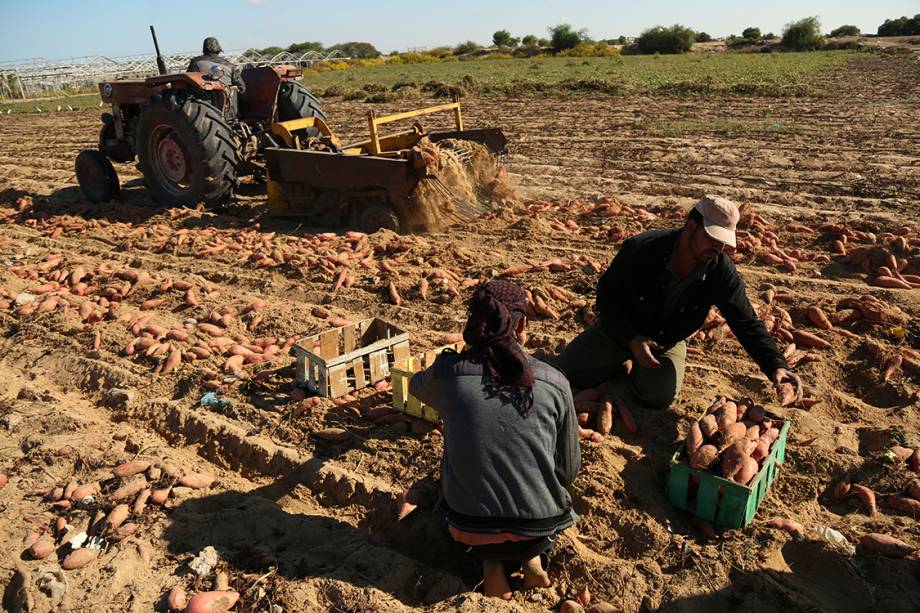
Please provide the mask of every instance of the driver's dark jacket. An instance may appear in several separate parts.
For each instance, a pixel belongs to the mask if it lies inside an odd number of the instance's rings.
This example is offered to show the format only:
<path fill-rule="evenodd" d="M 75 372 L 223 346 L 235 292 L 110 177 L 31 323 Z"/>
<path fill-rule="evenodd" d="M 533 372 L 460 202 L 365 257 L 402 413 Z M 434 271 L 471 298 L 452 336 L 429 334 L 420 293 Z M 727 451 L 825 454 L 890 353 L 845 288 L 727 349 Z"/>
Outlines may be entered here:
<path fill-rule="evenodd" d="M 625 346 L 635 336 L 647 336 L 666 349 L 693 335 L 703 324 L 711 307 L 715 305 L 738 340 L 764 374 L 771 378 L 776 368 L 787 368 L 786 361 L 761 320 L 757 317 L 745 292 L 745 286 L 730 258 L 722 252 L 708 263 L 700 276 L 685 287 L 676 300 L 672 299 L 666 309 L 663 293 L 669 273 L 668 265 L 681 230 L 652 230 L 627 239 L 599 281 L 596 304 L 600 322 L 607 333 Z"/>
<path fill-rule="evenodd" d="M 237 87 L 239 94 L 245 93 L 245 84 L 241 76 L 241 71 L 231 62 L 218 54 L 204 54 L 196 57 L 192 59 L 187 69 L 187 72 L 195 72 L 208 73 L 212 65 L 218 65 L 224 69 L 224 76 L 218 81 L 228 88 L 232 85 Z"/>

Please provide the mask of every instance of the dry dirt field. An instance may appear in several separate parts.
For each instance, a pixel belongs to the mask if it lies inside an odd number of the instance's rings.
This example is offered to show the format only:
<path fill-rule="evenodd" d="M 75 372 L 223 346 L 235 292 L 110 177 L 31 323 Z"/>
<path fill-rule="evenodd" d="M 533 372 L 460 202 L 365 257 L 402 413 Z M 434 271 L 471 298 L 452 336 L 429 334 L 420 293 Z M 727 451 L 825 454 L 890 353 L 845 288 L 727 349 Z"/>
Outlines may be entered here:
<path fill-rule="evenodd" d="M 234 611 L 545 611 L 586 588 L 623 611 L 920 611 L 920 553 L 892 559 L 857 544 L 865 533 L 886 533 L 920 549 L 920 523 L 890 503 L 917 474 L 904 462 L 884 461 L 891 446 L 920 447 L 920 290 L 910 286 L 920 273 L 920 60 L 909 56 L 872 56 L 824 74 L 837 94 L 827 98 L 657 97 L 476 98 L 464 102 L 468 126 L 502 126 L 511 141 L 506 166 L 523 199 L 518 205 L 442 234 L 419 236 L 329 234 L 264 217 L 262 197 L 248 194 L 227 211 L 164 210 L 153 205 L 133 166 L 117 165 L 124 186 L 120 202 L 95 207 L 81 198 L 73 172 L 74 156 L 97 140 L 98 111 L 0 116 L 0 470 L 9 480 L 0 490 L 0 568 L 7 609 L 29 603 L 33 611 L 165 611 L 165 594 L 178 584 L 192 594 L 222 581 L 242 595 Z M 432 506 L 442 445 L 439 431 L 385 415 L 391 394 L 382 386 L 337 403 L 301 401 L 291 390 L 294 361 L 285 342 L 348 321 L 379 316 L 411 331 L 414 350 L 430 349 L 461 329 L 469 282 L 528 264 L 515 279 L 529 289 L 546 288 L 556 315 L 534 318 L 528 345 L 532 351 L 555 353 L 582 329 L 598 275 L 625 237 L 648 228 L 676 226 L 688 206 L 704 193 L 720 193 L 746 205 L 744 240 L 735 256 L 753 302 L 791 357 L 809 389 L 810 407 L 779 408 L 764 378 L 718 320 L 693 342 L 685 390 L 669 412 L 635 412 L 638 435 L 618 427 L 600 443 L 583 442 L 583 468 L 571 491 L 582 521 L 561 538 L 551 558 L 552 589 L 517 593 L 508 604 L 476 594 L 477 569 L 453 543 Z M 750 527 L 715 534 L 669 505 L 665 495 L 668 459 L 695 417 L 719 394 L 752 398 L 792 422 L 785 466 Z M 33 561 L 23 539 L 85 530 L 93 516 L 119 504 L 121 482 L 145 478 L 156 492 L 193 472 L 214 477 L 209 488 L 176 487 L 165 501 L 131 511 L 136 530 L 82 568 L 63 572 L 67 590 L 54 601 L 45 592 L 60 550 Z M 365 128 L 366 103 L 330 101 L 326 108 L 338 133 L 357 136 Z M 72 482 L 101 484 L 90 505 L 51 505 L 44 493 Z M 846 478 L 875 491 L 875 512 L 856 496 L 836 498 L 833 485 Z M 835 528 L 858 547 L 850 557 L 813 536 L 820 526 Z M 221 356 L 229 339 L 264 355 L 241 367 Z M 199 578 L 189 565 L 207 545 L 221 554 L 216 569 Z M 158 464 L 146 477 L 113 478 L 113 467 L 132 460 Z M 808 531 L 803 539 L 766 526 L 773 517 L 797 519 Z M 879 287 L 879 267 L 900 268 L 907 289 Z M 818 305 L 837 322 L 831 330 L 816 329 L 804 313 Z M 202 392 L 217 388 L 231 405 L 200 407 Z M 401 498 L 410 487 L 419 508 L 397 522 Z M 174 365 L 170 356 L 189 356 L 198 336 L 199 360 Z M 213 339 L 192 322 L 219 321 Z M 332 427 L 344 430 L 336 441 L 314 435 Z M 25 291 L 39 298 L 19 307 L 14 298 Z M 419 294 L 422 278 L 430 280 L 427 300 Z M 385 111 L 425 102 L 378 105 Z M 826 341 L 810 348 L 807 332 Z M 392 305 L 390 282 L 402 298 Z"/>

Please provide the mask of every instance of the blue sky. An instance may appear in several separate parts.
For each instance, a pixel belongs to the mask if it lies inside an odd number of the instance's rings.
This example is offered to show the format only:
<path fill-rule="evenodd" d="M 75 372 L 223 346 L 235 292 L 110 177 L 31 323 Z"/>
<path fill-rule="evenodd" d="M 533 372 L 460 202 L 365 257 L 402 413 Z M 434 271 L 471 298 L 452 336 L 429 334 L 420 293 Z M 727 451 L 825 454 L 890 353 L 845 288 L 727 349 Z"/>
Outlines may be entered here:
<path fill-rule="evenodd" d="M 155 24 L 163 51 L 181 52 L 199 49 L 203 36 L 216 35 L 225 49 L 279 45 L 316 39 L 327 45 L 354 40 L 371 42 L 382 51 L 453 44 L 469 39 L 487 44 L 495 30 L 506 28 L 518 36 L 530 33 L 545 36 L 547 26 L 561 22 L 587 28 L 594 38 L 634 35 L 651 26 L 678 22 L 717 36 L 739 33 L 747 25 L 779 33 L 785 23 L 805 16 L 818 15 L 826 31 L 845 23 L 858 25 L 863 31 L 874 33 L 885 18 L 920 13 L 918 0 L 853 1 L 849 0 L 696 1 L 690 0 L 618 1 L 506 0 L 438 0 L 414 1 L 334 0 L 330 3 L 301 0 L 39 0 L 33 3 L 21 0 L 0 0 L 0 61 L 37 57 L 62 58 L 89 55 L 119 56 L 150 52 L 148 25 Z"/>

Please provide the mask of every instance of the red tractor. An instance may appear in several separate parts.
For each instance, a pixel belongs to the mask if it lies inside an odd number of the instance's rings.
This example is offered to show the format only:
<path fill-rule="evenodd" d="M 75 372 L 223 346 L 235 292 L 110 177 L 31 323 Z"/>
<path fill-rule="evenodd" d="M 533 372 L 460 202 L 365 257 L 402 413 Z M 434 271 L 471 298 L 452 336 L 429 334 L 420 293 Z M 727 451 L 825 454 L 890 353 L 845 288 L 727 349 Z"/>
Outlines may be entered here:
<path fill-rule="evenodd" d="M 246 86 L 244 95 L 237 97 L 236 88 L 226 87 L 219 81 L 224 74 L 216 67 L 209 74 L 192 72 L 168 74 L 157 44 L 158 77 L 106 81 L 99 85 L 102 100 L 112 105 L 111 113 L 103 113 L 98 150 L 83 150 L 76 159 L 76 173 L 82 192 L 93 202 L 109 201 L 119 193 L 119 182 L 112 162 L 130 163 L 136 160 L 148 188 L 157 202 L 167 206 L 194 205 L 198 203 L 217 204 L 229 199 L 241 176 L 252 175 L 264 180 L 265 172 L 261 154 L 265 148 L 283 146 L 272 133 L 272 126 L 279 122 L 304 118 L 326 119 L 319 102 L 305 87 L 296 81 L 302 74 L 300 69 L 290 66 L 270 66 L 243 69 L 241 74 Z M 319 137 L 319 129 L 303 128 L 303 137 Z"/>

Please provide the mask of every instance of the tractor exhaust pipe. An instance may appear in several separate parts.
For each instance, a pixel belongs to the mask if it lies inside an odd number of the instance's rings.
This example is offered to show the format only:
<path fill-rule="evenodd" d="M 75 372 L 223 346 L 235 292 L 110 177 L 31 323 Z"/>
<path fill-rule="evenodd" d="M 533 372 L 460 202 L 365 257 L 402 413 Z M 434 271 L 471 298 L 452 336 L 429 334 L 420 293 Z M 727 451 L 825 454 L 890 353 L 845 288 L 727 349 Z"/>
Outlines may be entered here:
<path fill-rule="evenodd" d="M 151 25 L 149 26 L 153 41 L 156 52 L 156 61 L 159 75 L 163 75 L 167 74 L 165 62 L 162 56 L 159 48 L 154 26 Z"/>

